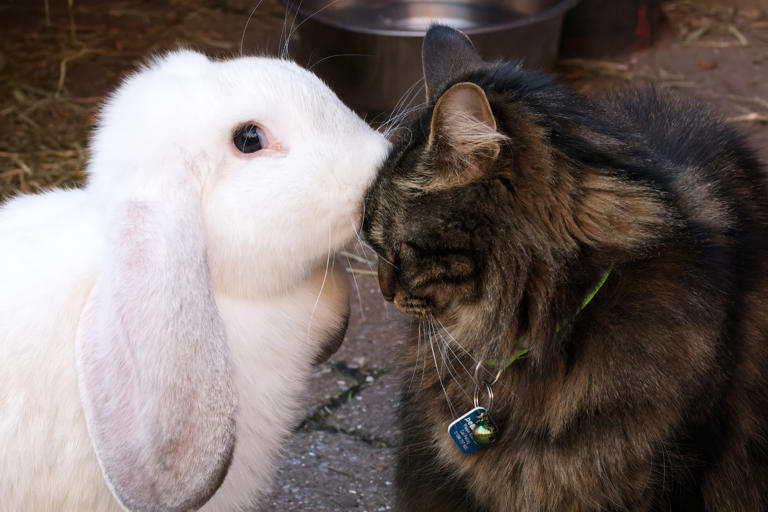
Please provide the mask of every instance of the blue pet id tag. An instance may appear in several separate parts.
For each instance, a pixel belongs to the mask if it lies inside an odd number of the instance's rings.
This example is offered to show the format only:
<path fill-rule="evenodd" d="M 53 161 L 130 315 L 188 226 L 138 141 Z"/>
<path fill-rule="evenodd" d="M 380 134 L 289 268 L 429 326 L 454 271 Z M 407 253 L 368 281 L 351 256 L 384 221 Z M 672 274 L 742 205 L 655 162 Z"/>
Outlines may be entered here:
<path fill-rule="evenodd" d="M 448 430 L 449 434 L 454 442 L 463 454 L 469 455 L 481 448 L 492 444 L 495 440 L 498 429 L 496 425 L 488 414 L 486 409 L 482 407 L 476 407 L 471 410 L 450 424 Z"/>

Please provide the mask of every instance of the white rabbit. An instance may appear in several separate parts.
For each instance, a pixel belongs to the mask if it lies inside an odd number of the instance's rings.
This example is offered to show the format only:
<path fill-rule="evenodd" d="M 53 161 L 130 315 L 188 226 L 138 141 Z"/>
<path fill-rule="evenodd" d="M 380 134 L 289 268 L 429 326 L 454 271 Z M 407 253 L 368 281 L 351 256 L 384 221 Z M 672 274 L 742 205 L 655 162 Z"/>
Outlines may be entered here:
<path fill-rule="evenodd" d="M 126 80 L 106 104 L 92 142 L 87 188 L 14 198 L 0 209 L 0 511 L 195 510 L 235 510 L 249 507 L 268 484 L 279 451 L 301 411 L 300 401 L 312 363 L 344 334 L 348 306 L 346 286 L 328 266 L 332 251 L 350 241 L 361 214 L 361 198 L 390 145 L 351 111 L 314 75 L 287 61 L 252 57 L 215 62 L 193 51 L 178 51 L 159 58 Z"/>

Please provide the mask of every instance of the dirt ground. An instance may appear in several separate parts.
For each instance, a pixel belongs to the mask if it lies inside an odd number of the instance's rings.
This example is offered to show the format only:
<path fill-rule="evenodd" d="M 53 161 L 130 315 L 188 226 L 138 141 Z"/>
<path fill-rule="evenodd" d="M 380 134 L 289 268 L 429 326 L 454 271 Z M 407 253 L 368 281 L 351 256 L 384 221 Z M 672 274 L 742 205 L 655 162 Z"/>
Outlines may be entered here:
<path fill-rule="evenodd" d="M 264 0 L 254 14 L 244 35 L 242 30 L 257 0 L 202 0 L 114 1 L 74 0 L 70 10 L 64 0 L 51 0 L 48 15 L 43 0 L 4 1 L 0 1 L 0 200 L 19 192 L 32 192 L 56 186 L 76 186 L 82 183 L 88 133 L 93 124 L 99 103 L 127 72 L 151 53 L 183 45 L 206 51 L 215 57 L 239 54 L 241 42 L 245 53 L 275 54 L 284 20 L 284 10 L 276 0 Z M 367 264 L 351 261 L 350 286 L 357 284 L 359 295 L 353 294 L 353 311 L 349 330 L 342 349 L 313 375 L 304 418 L 289 441 L 272 491 L 255 510 L 317 511 L 379 511 L 392 509 L 393 475 L 392 456 L 399 439 L 393 424 L 400 370 L 393 356 L 404 340 L 410 321 L 382 300 Z M 699 97 L 744 131 L 768 163 L 768 0 L 665 1 L 663 33 L 651 48 L 605 60 L 572 59 L 560 62 L 556 70 L 567 83 L 589 95 L 617 87 L 650 82 L 681 95 Z"/>

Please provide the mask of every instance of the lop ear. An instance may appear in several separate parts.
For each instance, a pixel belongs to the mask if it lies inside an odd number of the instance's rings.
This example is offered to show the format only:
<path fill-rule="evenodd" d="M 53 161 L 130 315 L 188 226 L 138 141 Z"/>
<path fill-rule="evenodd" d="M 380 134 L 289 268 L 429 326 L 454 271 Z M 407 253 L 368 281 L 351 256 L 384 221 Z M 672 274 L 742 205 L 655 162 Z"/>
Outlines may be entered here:
<path fill-rule="evenodd" d="M 90 436 L 109 487 L 123 506 L 130 510 L 172 511 L 193 510 L 203 505 L 216 491 L 226 475 L 234 449 L 237 399 L 232 380 L 232 364 L 224 328 L 211 288 L 201 217 L 196 192 L 177 186 L 172 197 L 134 197 L 119 201 L 106 216 L 109 233 L 106 237 L 102 271 L 81 318 L 77 334 L 76 349 L 80 394 Z"/>
<path fill-rule="evenodd" d="M 462 82 L 451 86 L 438 100 L 433 111 L 427 148 L 429 159 L 434 162 L 433 167 L 435 184 L 448 187 L 453 186 L 460 186 L 483 176 L 500 153 L 502 144 L 508 137 L 497 131 L 496 119 L 483 89 L 474 83 Z"/>
<path fill-rule="evenodd" d="M 486 64 L 475 50 L 470 38 L 462 32 L 447 26 L 435 24 L 431 26 L 425 36 L 422 46 L 422 61 L 425 83 L 427 101 L 432 102 L 436 101 L 448 85 L 453 82 L 461 75 L 481 68 Z"/>

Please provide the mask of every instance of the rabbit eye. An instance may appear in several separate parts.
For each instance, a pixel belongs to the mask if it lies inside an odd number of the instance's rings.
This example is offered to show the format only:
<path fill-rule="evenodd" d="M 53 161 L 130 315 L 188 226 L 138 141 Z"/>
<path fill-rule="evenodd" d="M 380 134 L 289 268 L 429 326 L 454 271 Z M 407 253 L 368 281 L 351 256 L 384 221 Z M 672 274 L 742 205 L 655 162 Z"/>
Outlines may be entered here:
<path fill-rule="evenodd" d="M 233 143 L 238 150 L 243 153 L 252 153 L 261 150 L 266 144 L 266 138 L 263 130 L 257 124 L 248 123 L 236 129 L 233 136 Z"/>

